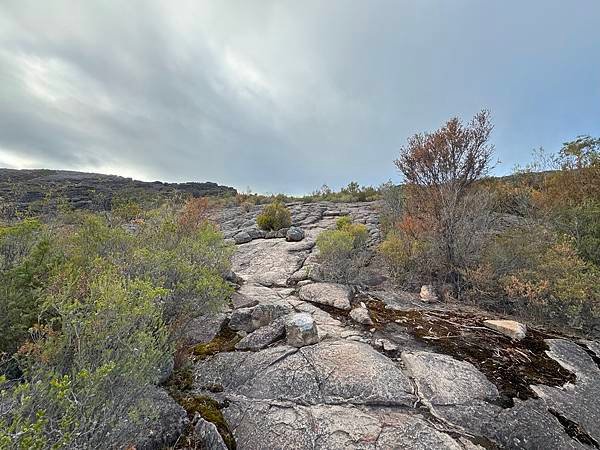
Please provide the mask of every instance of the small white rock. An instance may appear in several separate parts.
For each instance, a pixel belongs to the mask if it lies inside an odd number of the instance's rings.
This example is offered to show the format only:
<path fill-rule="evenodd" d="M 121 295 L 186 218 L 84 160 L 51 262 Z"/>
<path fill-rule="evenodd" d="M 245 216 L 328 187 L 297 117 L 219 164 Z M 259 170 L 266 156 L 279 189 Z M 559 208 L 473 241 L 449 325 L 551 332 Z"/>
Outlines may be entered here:
<path fill-rule="evenodd" d="M 437 302 L 438 298 L 435 292 L 435 289 L 433 285 L 423 285 L 421 288 L 420 293 L 420 297 L 422 301 L 427 302 Z"/>
<path fill-rule="evenodd" d="M 519 340 L 524 339 L 526 335 L 527 329 L 525 325 L 515 321 L 509 320 L 485 320 L 483 325 L 491 329 L 499 332 L 515 340 Z"/>

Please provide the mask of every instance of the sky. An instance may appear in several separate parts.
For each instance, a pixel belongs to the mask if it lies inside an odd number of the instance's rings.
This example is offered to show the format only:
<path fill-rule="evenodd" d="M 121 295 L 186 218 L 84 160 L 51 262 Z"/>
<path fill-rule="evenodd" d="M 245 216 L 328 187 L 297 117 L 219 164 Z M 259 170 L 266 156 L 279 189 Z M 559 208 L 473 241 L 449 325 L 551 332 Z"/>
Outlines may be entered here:
<path fill-rule="evenodd" d="M 482 108 L 490 109 L 495 127 L 492 137 L 500 163 L 494 173 L 509 174 L 516 164 L 527 164 L 534 147 L 556 152 L 564 142 L 582 134 L 600 135 L 600 0 L 508 0 L 493 2 L 477 0 L 304 0 L 124 1 L 2 0 L 0 4 L 0 167 L 69 169 L 115 174 L 151 181 L 212 181 L 260 193 L 309 193 L 324 184 L 337 188 L 353 180 L 363 185 L 377 185 L 388 180 L 401 181 L 393 162 L 405 140 L 414 133 L 434 130 L 455 115 L 467 121 Z"/>

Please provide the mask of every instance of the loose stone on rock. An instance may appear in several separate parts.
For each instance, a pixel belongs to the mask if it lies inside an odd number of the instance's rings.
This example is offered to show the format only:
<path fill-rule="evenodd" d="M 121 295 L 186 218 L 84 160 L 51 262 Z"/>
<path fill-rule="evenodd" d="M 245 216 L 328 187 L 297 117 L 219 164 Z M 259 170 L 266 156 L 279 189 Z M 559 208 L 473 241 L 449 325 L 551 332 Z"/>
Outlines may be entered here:
<path fill-rule="evenodd" d="M 285 330 L 285 321 L 281 318 L 268 325 L 262 327 L 249 334 L 241 340 L 234 347 L 239 350 L 251 350 L 256 351 L 266 347 L 284 336 Z"/>
<path fill-rule="evenodd" d="M 363 307 L 359 307 L 353 309 L 350 313 L 350 317 L 356 322 L 365 325 L 373 325 L 373 322 L 370 316 L 367 308 Z"/>
<path fill-rule="evenodd" d="M 521 340 L 525 338 L 527 329 L 525 325 L 515 321 L 509 320 L 484 320 L 484 326 L 491 329 L 499 332 L 515 340 Z"/>
<path fill-rule="evenodd" d="M 387 339 L 376 339 L 373 344 L 379 348 L 381 348 L 385 351 L 389 351 L 390 352 L 398 350 L 398 346 L 389 340 Z"/>
<path fill-rule="evenodd" d="M 289 317 L 285 325 L 287 340 L 288 345 L 295 347 L 301 347 L 314 344 L 319 341 L 317 327 L 311 315 L 307 313 L 297 313 L 299 314 L 294 314 Z"/>
<path fill-rule="evenodd" d="M 435 292 L 435 289 L 433 285 L 423 285 L 421 288 L 420 293 L 420 297 L 422 301 L 430 303 L 437 302 L 438 298 Z"/>
<path fill-rule="evenodd" d="M 351 308 L 350 302 L 351 292 L 347 286 L 339 284 L 329 283 L 314 283 L 303 286 L 299 289 L 299 296 L 302 300 L 325 305 L 332 306 L 339 309 L 346 310 L 350 310 Z"/>
<path fill-rule="evenodd" d="M 301 228 L 297 227 L 293 227 L 289 228 L 286 234 L 286 240 L 290 242 L 296 242 L 300 241 L 305 238 L 305 234 L 304 232 Z"/>

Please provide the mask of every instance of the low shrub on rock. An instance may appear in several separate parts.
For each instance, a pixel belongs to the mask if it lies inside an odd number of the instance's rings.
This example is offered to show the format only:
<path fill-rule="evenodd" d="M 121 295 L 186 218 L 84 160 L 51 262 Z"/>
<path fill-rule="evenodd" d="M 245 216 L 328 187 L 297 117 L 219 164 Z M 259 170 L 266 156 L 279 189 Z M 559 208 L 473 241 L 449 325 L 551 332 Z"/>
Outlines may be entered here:
<path fill-rule="evenodd" d="M 581 330 L 585 332 L 600 332 L 600 270 L 593 264 L 583 259 L 577 252 L 574 240 L 559 235 L 539 225 L 511 228 L 498 235 L 486 249 L 482 262 L 477 268 L 466 272 L 466 277 L 471 287 L 470 295 L 475 296 L 479 302 L 486 302 L 490 306 L 504 309 L 531 320 L 549 325 Z"/>
<path fill-rule="evenodd" d="M 281 201 L 276 201 L 264 207 L 264 208 L 257 218 L 257 224 L 260 229 L 267 231 L 277 231 L 283 228 L 291 227 L 291 215 L 289 210 Z"/>
<path fill-rule="evenodd" d="M 369 234 L 365 225 L 361 224 L 354 224 L 347 215 L 337 220 L 336 230 L 327 230 L 320 233 L 316 240 L 316 244 L 319 251 L 320 269 L 320 274 L 324 280 L 337 282 L 348 283 L 356 281 L 361 268 L 365 265 L 368 253 L 366 247 Z"/>

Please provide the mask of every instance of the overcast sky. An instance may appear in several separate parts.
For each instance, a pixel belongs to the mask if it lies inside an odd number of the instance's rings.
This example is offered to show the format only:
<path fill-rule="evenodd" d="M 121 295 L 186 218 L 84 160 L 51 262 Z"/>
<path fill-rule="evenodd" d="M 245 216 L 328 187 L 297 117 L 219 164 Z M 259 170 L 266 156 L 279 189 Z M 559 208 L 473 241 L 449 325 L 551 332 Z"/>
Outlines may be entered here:
<path fill-rule="evenodd" d="M 389 179 L 400 180 L 392 161 L 409 134 L 435 129 L 452 115 L 468 119 L 481 108 L 491 109 L 495 126 L 493 138 L 501 164 L 496 173 L 509 173 L 516 163 L 526 163 L 533 148 L 559 149 L 562 142 L 583 133 L 600 136 L 600 0 L 483 1 L 479 0 L 400 1 L 368 0 L 210 1 L 2 0 L 0 4 L 0 166 L 20 168 L 60 168 L 119 174 L 145 180 L 182 181 L 212 181 L 260 192 L 308 193 L 324 183 L 336 188 L 352 180 L 376 185 Z"/>

